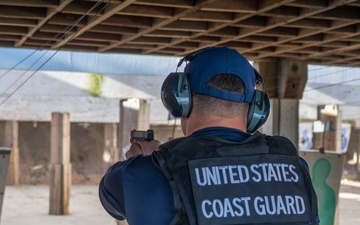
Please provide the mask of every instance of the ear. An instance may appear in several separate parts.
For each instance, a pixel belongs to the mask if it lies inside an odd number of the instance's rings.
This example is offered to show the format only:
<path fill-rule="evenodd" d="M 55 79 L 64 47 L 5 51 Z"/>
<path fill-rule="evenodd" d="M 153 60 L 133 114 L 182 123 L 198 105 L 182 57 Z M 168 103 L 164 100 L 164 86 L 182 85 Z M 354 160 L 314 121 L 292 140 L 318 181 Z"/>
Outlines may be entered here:
<path fill-rule="evenodd" d="M 166 109 L 175 117 L 185 117 L 189 116 L 192 107 L 192 103 L 190 85 L 187 73 L 179 73 L 175 72 L 169 74 L 164 81 L 161 88 L 161 99 Z"/>

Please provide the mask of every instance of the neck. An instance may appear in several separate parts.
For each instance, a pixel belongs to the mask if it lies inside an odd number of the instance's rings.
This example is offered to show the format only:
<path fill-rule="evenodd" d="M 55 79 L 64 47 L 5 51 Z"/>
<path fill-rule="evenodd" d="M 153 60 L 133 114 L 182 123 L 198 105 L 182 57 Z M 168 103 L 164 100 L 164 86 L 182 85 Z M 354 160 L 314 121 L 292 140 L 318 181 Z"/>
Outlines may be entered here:
<path fill-rule="evenodd" d="M 185 136 L 189 136 L 190 135 L 194 132 L 201 129 L 209 127 L 222 127 L 231 128 L 239 130 L 246 132 L 246 121 L 243 119 L 238 118 L 240 117 L 232 118 L 226 118 L 209 115 L 200 117 L 195 114 L 191 114 L 186 120 L 186 125 Z"/>

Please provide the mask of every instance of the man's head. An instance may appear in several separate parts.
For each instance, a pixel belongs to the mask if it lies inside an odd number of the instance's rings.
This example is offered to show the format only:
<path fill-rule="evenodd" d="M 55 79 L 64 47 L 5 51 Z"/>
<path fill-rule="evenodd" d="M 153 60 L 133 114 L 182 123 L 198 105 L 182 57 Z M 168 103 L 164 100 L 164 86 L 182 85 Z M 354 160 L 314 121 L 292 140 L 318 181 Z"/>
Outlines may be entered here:
<path fill-rule="evenodd" d="M 184 57 L 179 64 L 184 61 L 188 62 L 183 73 L 171 73 L 165 80 L 162 87 L 161 97 L 165 106 L 174 117 L 182 117 L 183 121 L 187 118 L 194 118 L 194 114 L 198 118 L 206 119 L 211 117 L 212 121 L 221 120 L 230 119 L 235 120 L 245 126 L 242 130 L 246 130 L 246 125 L 249 104 L 254 106 L 254 97 L 256 82 L 262 79 L 245 57 L 236 51 L 227 47 L 213 47 L 200 50 Z"/>
<path fill-rule="evenodd" d="M 184 72 L 189 76 L 191 92 L 193 93 L 206 95 L 230 101 L 239 102 L 251 103 L 253 99 L 254 91 L 256 84 L 256 77 L 255 70 L 245 57 L 235 50 L 225 47 L 213 47 L 211 48 L 205 48 L 187 56 L 190 60 L 186 66 Z M 235 91 L 229 91 L 224 88 L 218 88 L 213 85 L 209 85 L 210 79 L 221 74 L 228 75 L 232 75 L 238 78 L 243 82 L 244 90 L 243 92 Z M 231 82 L 229 82 L 228 87 L 231 86 Z"/>

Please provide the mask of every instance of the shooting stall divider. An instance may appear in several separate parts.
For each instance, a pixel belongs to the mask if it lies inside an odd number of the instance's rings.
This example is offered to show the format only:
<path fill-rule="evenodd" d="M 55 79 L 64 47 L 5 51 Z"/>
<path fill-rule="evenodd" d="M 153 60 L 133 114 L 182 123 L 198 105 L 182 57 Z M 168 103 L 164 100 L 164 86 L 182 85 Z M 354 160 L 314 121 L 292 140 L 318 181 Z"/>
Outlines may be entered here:
<path fill-rule="evenodd" d="M 0 222 L 1 224 L 1 219 L 2 207 L 4 198 L 6 182 L 7 175 L 8 171 L 8 167 L 10 159 L 11 148 L 5 147 L 0 147 Z"/>
<path fill-rule="evenodd" d="M 341 153 L 333 151 L 326 151 L 322 153 L 317 150 L 308 150 L 304 151 L 299 151 L 299 155 L 308 163 L 309 169 L 314 187 L 317 194 L 318 200 L 319 215 L 321 224 L 335 225 L 339 225 L 339 208 L 338 199 L 343 168 L 345 161 L 345 153 Z"/>

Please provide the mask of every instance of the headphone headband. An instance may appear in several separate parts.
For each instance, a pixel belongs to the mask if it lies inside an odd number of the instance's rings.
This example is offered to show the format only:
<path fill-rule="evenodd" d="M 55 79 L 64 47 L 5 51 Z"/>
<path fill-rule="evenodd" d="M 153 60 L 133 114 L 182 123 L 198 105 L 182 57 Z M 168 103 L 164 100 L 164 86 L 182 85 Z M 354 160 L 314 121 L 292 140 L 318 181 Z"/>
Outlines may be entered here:
<path fill-rule="evenodd" d="M 265 123 L 270 113 L 270 102 L 268 96 L 264 92 L 254 89 L 265 82 L 261 76 L 242 55 L 235 51 L 226 47 L 211 47 L 198 50 L 187 55 L 181 59 L 177 65 L 178 69 L 184 61 L 191 61 L 185 69 L 185 73 L 174 72 L 169 74 L 162 85 L 161 92 L 161 98 L 164 105 L 171 114 L 175 117 L 189 117 L 192 107 L 192 92 L 202 94 L 211 93 L 210 96 L 221 98 L 228 100 L 240 102 L 245 102 L 249 103 L 247 131 L 253 133 Z M 211 77 L 221 73 L 228 73 L 237 76 L 243 80 L 245 85 L 245 98 L 235 97 L 235 93 L 225 92 L 220 90 L 215 92 L 204 85 Z M 198 58 L 195 57 L 202 54 L 208 54 Z M 215 60 L 220 60 L 217 64 Z M 223 97 L 225 93 L 227 97 Z"/>

